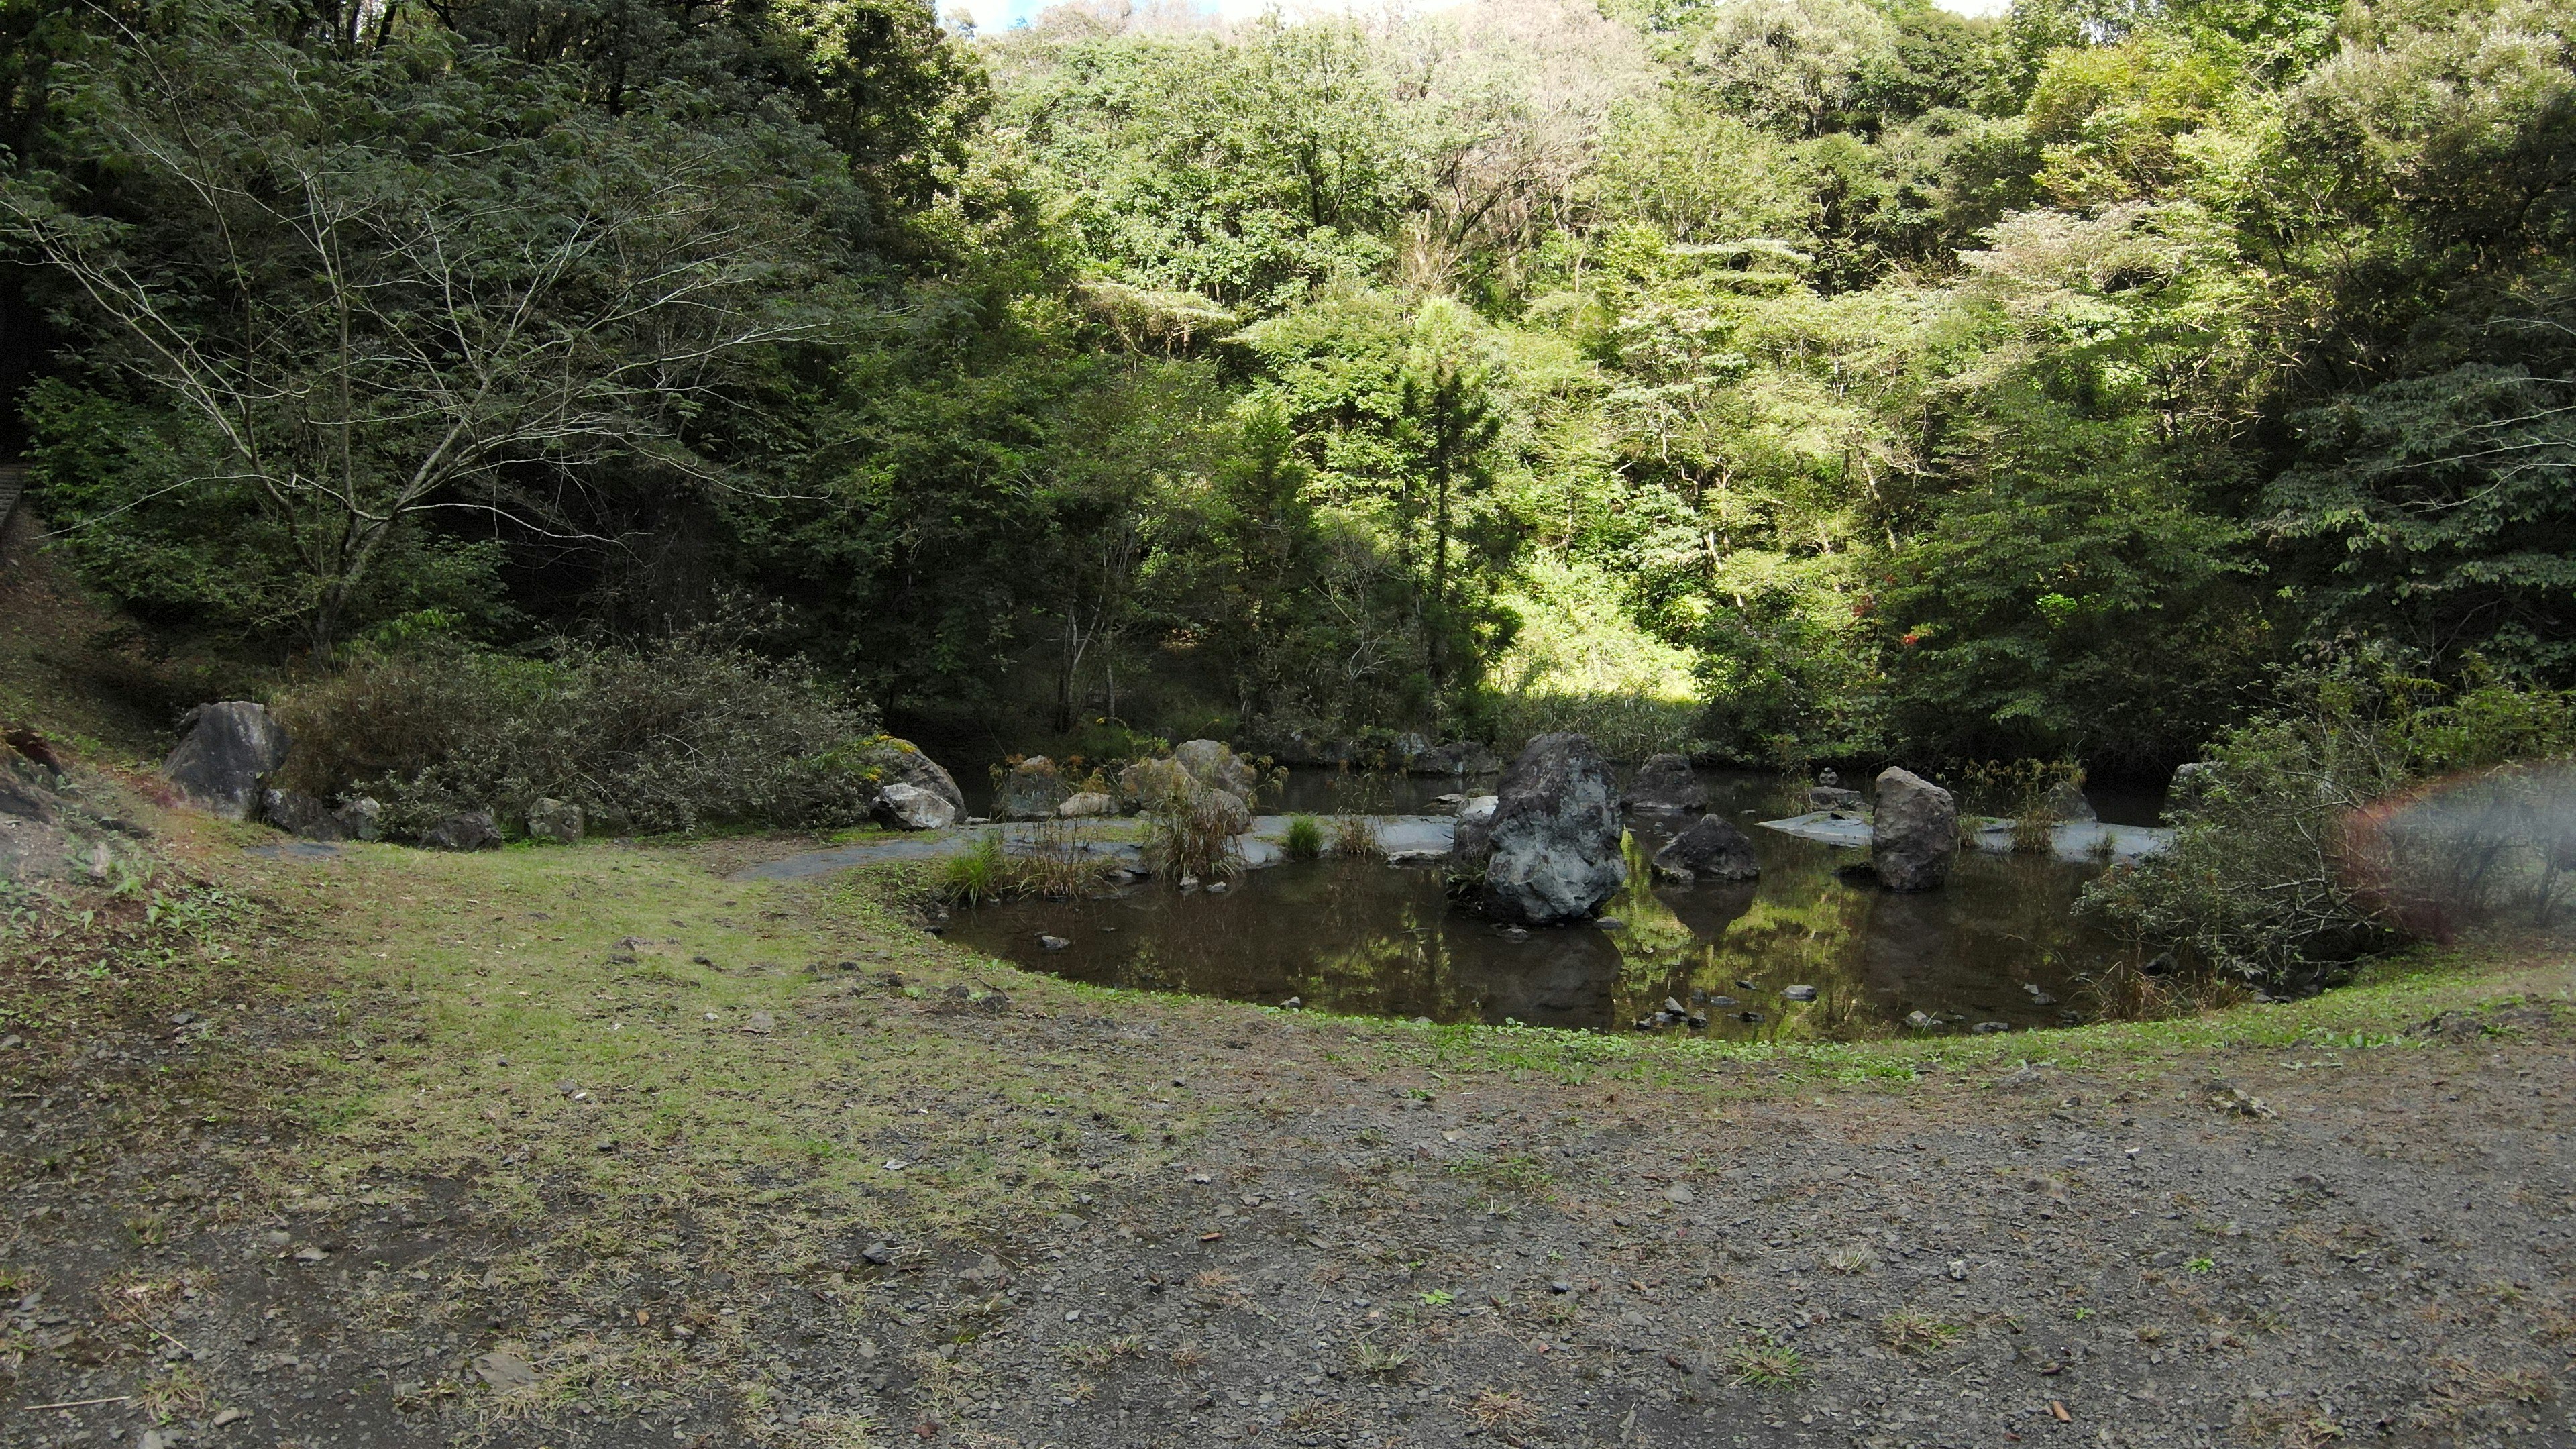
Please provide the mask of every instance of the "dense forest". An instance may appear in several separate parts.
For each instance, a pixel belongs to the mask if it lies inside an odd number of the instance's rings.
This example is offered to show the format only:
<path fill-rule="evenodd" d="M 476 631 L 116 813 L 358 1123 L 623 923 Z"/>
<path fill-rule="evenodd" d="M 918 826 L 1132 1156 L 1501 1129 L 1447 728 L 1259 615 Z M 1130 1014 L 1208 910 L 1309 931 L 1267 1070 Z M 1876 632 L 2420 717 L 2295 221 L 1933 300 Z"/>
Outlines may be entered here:
<path fill-rule="evenodd" d="M 1496 739 L 1579 726 L 1628 754 L 1680 744 L 1741 762 L 2063 756 L 2114 772 L 2190 759 L 2288 672 L 2366 659 L 2433 681 L 2576 681 L 2576 81 L 2566 9 L 2532 0 L 2026 0 L 1988 21 L 1905 0 L 1488 0 L 1436 13 L 1214 20 L 1187 9 L 1059 6 L 1031 25 L 980 34 L 906 0 L 7 0 L 6 376 L 33 501 L 82 575 L 175 650 L 208 650 L 282 678 L 432 642 L 499 655 L 709 631 L 810 670 L 892 721 L 1113 756 L 1138 733 L 1274 741 L 1392 729 Z"/>

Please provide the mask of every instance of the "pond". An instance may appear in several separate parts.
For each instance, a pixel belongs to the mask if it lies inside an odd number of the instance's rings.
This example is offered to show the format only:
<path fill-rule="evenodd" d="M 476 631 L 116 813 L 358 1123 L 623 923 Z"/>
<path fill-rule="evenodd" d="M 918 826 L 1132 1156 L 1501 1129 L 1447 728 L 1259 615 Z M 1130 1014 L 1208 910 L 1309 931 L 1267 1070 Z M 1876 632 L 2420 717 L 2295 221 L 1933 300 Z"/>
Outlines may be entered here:
<path fill-rule="evenodd" d="M 1915 895 L 1884 892 L 1865 872 L 1865 854 L 1757 828 L 1754 821 L 1798 813 L 1803 789 L 1772 776 L 1709 772 L 1710 809 L 1746 825 L 1764 869 L 1758 882 L 1678 886 L 1652 882 L 1644 860 L 1678 822 L 1631 815 L 1631 885 L 1591 924 L 1516 933 L 1448 902 L 1439 868 L 1325 859 L 1245 872 L 1224 893 L 1185 892 L 1157 879 L 1103 900 L 1009 902 L 956 912 L 949 939 L 1032 968 L 1099 985 L 1186 992 L 1354 1014 L 1626 1030 L 1671 999 L 1708 1018 L 1702 1034 L 1734 1040 L 1863 1039 L 1925 1030 L 2028 1029 L 2079 1020 L 2075 974 L 2107 957 L 2111 942 L 2075 918 L 2074 898 L 2100 867 L 2039 857 L 1962 852 L 1947 888 Z M 1455 782 L 1410 781 L 1380 808 L 1410 809 Z M 2152 803 L 2095 796 L 2106 819 L 2152 819 Z M 1291 779 L 1290 807 L 1330 808 L 1319 781 Z M 1917 1011 L 1941 1023 L 1930 1029 L 1908 1022 Z M 1812 1001 L 1784 994 L 1812 986 Z M 1050 951 L 1041 935 L 1069 943 Z"/>

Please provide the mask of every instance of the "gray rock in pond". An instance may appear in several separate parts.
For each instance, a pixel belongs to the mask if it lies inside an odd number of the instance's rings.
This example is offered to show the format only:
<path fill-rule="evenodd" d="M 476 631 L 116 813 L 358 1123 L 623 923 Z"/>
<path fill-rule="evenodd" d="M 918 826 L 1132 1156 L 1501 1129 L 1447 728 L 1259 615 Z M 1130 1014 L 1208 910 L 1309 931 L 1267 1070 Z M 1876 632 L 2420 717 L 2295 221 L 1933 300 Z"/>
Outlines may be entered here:
<path fill-rule="evenodd" d="M 262 704 L 245 701 L 228 701 L 197 706 L 182 719 L 183 737 L 163 766 L 163 772 L 197 808 L 232 820 L 247 819 L 259 801 L 262 779 L 285 763 L 291 745 L 288 735 Z"/>
<path fill-rule="evenodd" d="M 1242 799 L 1248 799 L 1255 791 L 1258 781 L 1257 772 L 1251 762 L 1221 742 L 1207 739 L 1186 741 L 1175 749 L 1171 758 L 1198 783 L 1207 788 L 1221 790 Z"/>
<path fill-rule="evenodd" d="M 526 823 L 529 838 L 559 844 L 573 844 L 583 839 L 586 822 L 584 812 L 579 805 L 550 798 L 542 798 L 530 807 Z"/>
<path fill-rule="evenodd" d="M 1116 784 L 1117 803 L 1121 809 L 1152 813 L 1166 811 L 1196 798 L 1206 787 L 1174 758 L 1142 761 L 1128 766 L 1120 772 Z"/>
<path fill-rule="evenodd" d="M 1794 985 L 1783 989 L 1782 996 L 1787 1000 L 1803 1002 L 1812 1002 L 1818 998 L 1818 988 L 1811 985 Z"/>
<path fill-rule="evenodd" d="M 1951 793 L 1900 768 L 1890 767 L 1877 777 L 1871 863 L 1882 885 L 1892 890 L 1913 891 L 1936 888 L 1944 884 L 1958 848 L 1956 808 Z"/>
<path fill-rule="evenodd" d="M 1864 805 L 1864 798 L 1858 790 L 1821 785 L 1810 787 L 1806 796 L 1809 810 L 1846 811 L 1857 811 Z"/>
<path fill-rule="evenodd" d="M 345 834 L 344 838 L 365 842 L 382 840 L 384 807 L 373 798 L 361 796 L 344 801 L 332 814 Z"/>
<path fill-rule="evenodd" d="M 1739 881 L 1757 878 L 1761 870 L 1751 841 L 1738 827 L 1719 815 L 1708 814 L 1672 838 L 1654 855 L 1652 864 L 1657 875 L 1683 883 L 1705 877 L 1718 880 Z"/>
<path fill-rule="evenodd" d="M 2074 780 L 2062 780 L 2052 788 L 2044 800 L 2042 808 L 2054 819 L 2061 822 L 2091 823 L 2098 821 L 2098 815 L 2086 796 L 2080 783 Z"/>
<path fill-rule="evenodd" d="M 1497 808 L 1489 820 L 1460 822 L 1457 865 L 1482 876 L 1480 902 L 1489 915 L 1512 924 L 1543 925 L 1589 918 L 1627 882 L 1618 793 L 1608 765 L 1586 737 L 1578 734 L 1551 734 L 1535 737 L 1500 782 Z"/>
<path fill-rule="evenodd" d="M 1841 781 L 1838 772 L 1829 767 L 1818 770 L 1816 784 L 1827 787 L 1840 787 Z"/>
<path fill-rule="evenodd" d="M 498 849 L 502 844 L 502 835 L 491 811 L 483 810 L 456 813 L 442 818 L 421 833 L 417 843 L 427 849 L 464 852 Z"/>
<path fill-rule="evenodd" d="M 1057 808 L 1072 792 L 1051 759 L 1042 755 L 1026 757 L 1004 774 L 997 796 L 995 813 L 1005 820 L 1035 820 L 1053 818 Z"/>
<path fill-rule="evenodd" d="M 1467 797 L 1456 813 L 1461 821 L 1490 821 L 1499 807 L 1499 796 L 1488 794 Z"/>
<path fill-rule="evenodd" d="M 349 840 L 351 834 L 336 813 L 320 799 L 302 792 L 268 789 L 261 794 L 261 818 L 270 825 L 303 839 L 322 841 Z"/>
<path fill-rule="evenodd" d="M 1107 793 L 1085 791 L 1073 794 L 1058 806 L 1057 813 L 1060 818 L 1074 819 L 1112 816 L 1117 813 L 1117 801 Z"/>
<path fill-rule="evenodd" d="M 1072 944 L 1070 940 L 1050 934 L 1040 934 L 1037 939 L 1042 949 L 1051 952 L 1065 950 Z"/>
<path fill-rule="evenodd" d="M 2220 777 L 2221 766 L 2216 762 L 2203 761 L 2186 763 L 2176 768 L 2169 784 L 2163 813 L 2168 819 L 2205 806 Z"/>
<path fill-rule="evenodd" d="M 1675 752 L 1651 755 L 1639 768 L 1629 784 L 1628 801 L 1634 808 L 1688 813 L 1705 811 L 1707 801 L 1706 787 L 1692 771 L 1686 757 Z"/>
<path fill-rule="evenodd" d="M 896 828 L 908 830 L 929 830 L 945 828 L 955 823 L 961 811 L 954 803 L 929 788 L 898 781 L 881 786 L 872 813 L 879 819 Z"/>

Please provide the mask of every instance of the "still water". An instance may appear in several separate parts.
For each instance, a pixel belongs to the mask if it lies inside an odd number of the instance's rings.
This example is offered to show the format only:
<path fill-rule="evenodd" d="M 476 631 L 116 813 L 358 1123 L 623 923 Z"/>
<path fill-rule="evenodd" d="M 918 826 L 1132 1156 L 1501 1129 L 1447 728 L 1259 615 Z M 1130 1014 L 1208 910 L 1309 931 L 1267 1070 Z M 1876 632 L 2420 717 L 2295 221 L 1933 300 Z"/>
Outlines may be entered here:
<path fill-rule="evenodd" d="M 1183 892 L 1157 879 L 1108 900 L 1013 902 L 957 912 L 949 938 L 1039 970 L 1101 985 L 1186 992 L 1356 1014 L 1625 1030 L 1673 998 L 1709 1018 L 1702 1034 L 1734 1040 L 1858 1039 L 1909 1033 L 1908 1013 L 1926 1012 L 1959 1033 L 1996 1021 L 2016 1030 L 2063 1024 L 2077 1005 L 2073 975 L 2107 956 L 2110 943 L 2075 919 L 2073 900 L 2097 867 L 1964 851 L 1946 889 L 1918 894 L 1886 893 L 1867 875 L 1865 854 L 1795 839 L 1752 823 L 1798 812 L 1803 789 L 1766 775 L 1710 774 L 1711 809 L 1745 825 L 1764 869 L 1755 883 L 1653 883 L 1644 860 L 1678 821 L 1631 816 L 1631 883 L 1595 923 L 1514 934 L 1447 900 L 1440 869 L 1329 860 L 1286 864 L 1239 875 L 1225 893 Z M 1403 810 L 1455 783 L 1401 782 L 1379 808 Z M 1330 809 L 1325 784 L 1291 779 L 1288 808 Z M 1790 987 L 1814 987 L 1812 1002 L 1788 999 Z M 1041 934 L 1071 942 L 1046 951 Z"/>

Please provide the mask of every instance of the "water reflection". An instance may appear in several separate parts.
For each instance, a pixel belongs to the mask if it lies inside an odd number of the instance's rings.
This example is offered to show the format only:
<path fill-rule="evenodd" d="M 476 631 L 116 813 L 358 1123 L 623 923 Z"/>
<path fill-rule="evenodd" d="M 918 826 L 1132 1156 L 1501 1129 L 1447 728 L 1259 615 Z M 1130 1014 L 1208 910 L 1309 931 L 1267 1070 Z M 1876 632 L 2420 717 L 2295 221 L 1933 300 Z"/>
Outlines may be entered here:
<path fill-rule="evenodd" d="M 1737 1040 L 1855 1039 L 1907 1032 L 1909 1013 L 1922 1012 L 1958 1032 L 1989 1021 L 2020 1029 L 2060 1023 L 2072 972 L 2103 956 L 2109 944 L 2072 919 L 2072 900 L 2094 868 L 2034 858 L 1963 855 L 1948 889 L 1909 896 L 1884 892 L 1859 872 L 1859 854 L 1752 829 L 1765 872 L 1755 883 L 1653 884 L 1644 862 L 1673 823 L 1640 816 L 1631 822 L 1631 884 L 1596 924 L 1514 934 L 1448 902 L 1438 871 L 1325 861 L 1252 872 L 1223 894 L 1183 893 L 1156 881 L 1112 900 L 1014 903 L 958 913 L 951 938 L 1026 965 L 1097 984 L 1198 993 L 1362 1014 L 1623 1029 L 1672 1000 L 1707 1016 L 1706 1035 Z M 1712 776 L 1712 808 L 1744 821 L 1788 812 L 1779 783 L 1767 777 Z M 1070 941 L 1062 951 L 1041 949 L 1041 933 Z M 1814 987 L 1814 1000 L 1790 1000 L 1789 987 Z"/>

